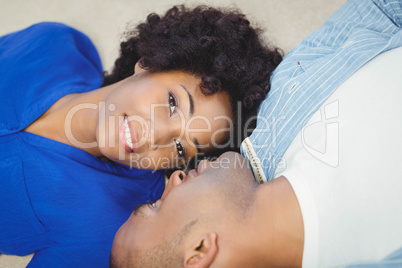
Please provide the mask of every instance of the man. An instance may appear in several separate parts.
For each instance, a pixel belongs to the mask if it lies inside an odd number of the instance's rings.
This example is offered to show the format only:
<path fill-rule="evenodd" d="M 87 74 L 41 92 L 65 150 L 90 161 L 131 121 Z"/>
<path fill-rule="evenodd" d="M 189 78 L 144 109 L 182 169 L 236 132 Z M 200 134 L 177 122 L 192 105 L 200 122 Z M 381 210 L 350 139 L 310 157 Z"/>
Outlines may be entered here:
<path fill-rule="evenodd" d="M 402 82 L 402 49 L 393 49 L 402 45 L 402 9 L 400 1 L 349 1 L 327 21 L 325 25 L 308 37 L 287 56 L 272 77 L 272 90 L 260 109 L 256 130 L 243 144 L 243 152 L 251 163 L 251 170 L 239 155 L 227 152 L 214 162 L 204 161 L 186 176 L 179 171 L 173 174 L 161 199 L 154 203 L 138 207 L 116 234 L 111 254 L 111 266 L 134 267 L 331 267 L 359 264 L 401 264 L 402 230 L 402 213 L 400 191 L 402 184 L 401 152 Z M 260 185 L 254 181 L 253 173 L 258 182 L 267 182 Z"/>
<path fill-rule="evenodd" d="M 289 184 L 283 177 L 258 186 L 242 155 L 231 153 L 225 153 L 215 162 L 202 161 L 196 170 L 191 170 L 187 176 L 180 171 L 175 172 L 171 177 L 162 198 L 155 203 L 137 207 L 128 221 L 121 227 L 116 235 L 112 251 L 112 261 L 123 267 L 210 267 L 267 267 L 257 265 L 268 259 L 274 267 L 283 262 L 287 266 L 300 265 L 303 251 L 303 224 L 297 201 Z M 286 234 L 287 240 L 282 240 L 282 234 Z"/>

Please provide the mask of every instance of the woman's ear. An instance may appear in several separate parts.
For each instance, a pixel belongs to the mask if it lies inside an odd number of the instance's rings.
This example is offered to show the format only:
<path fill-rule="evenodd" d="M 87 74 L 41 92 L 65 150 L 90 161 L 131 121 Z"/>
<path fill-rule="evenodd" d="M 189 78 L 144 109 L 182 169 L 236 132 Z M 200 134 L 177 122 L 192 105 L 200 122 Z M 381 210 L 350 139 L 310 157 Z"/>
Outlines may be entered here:
<path fill-rule="evenodd" d="M 134 67 L 134 74 L 138 74 L 145 71 L 140 64 L 141 59 L 139 60 L 138 60 Z"/>
<path fill-rule="evenodd" d="M 206 234 L 200 239 L 196 245 L 185 253 L 185 259 L 184 268 L 206 268 L 211 266 L 214 261 L 216 257 L 218 252 L 217 237 L 217 233 L 212 232 L 207 234 Z"/>

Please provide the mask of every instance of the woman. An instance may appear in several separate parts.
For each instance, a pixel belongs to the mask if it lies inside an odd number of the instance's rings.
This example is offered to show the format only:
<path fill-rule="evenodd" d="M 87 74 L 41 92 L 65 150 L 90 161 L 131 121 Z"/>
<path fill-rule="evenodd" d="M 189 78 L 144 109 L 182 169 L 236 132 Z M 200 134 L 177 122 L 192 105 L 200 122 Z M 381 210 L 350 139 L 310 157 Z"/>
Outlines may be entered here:
<path fill-rule="evenodd" d="M 264 46 L 259 39 L 259 31 L 251 28 L 244 16 L 236 12 L 225 12 L 205 7 L 189 10 L 183 7 L 173 7 L 163 17 L 153 14 L 149 15 L 146 22 L 139 25 L 121 45 L 121 53 L 111 74 L 101 75 L 101 64 L 96 51 L 89 39 L 81 33 L 64 25 L 53 23 L 38 24 L 0 38 L 1 104 L 2 120 L 0 127 L 0 169 L 3 176 L 0 182 L 0 253 L 22 255 L 36 252 L 29 266 L 53 267 L 106 267 L 114 234 L 138 203 L 159 198 L 164 188 L 163 168 L 183 165 L 198 153 L 211 153 L 222 147 L 226 148 L 243 137 L 234 135 L 256 112 L 257 107 L 269 89 L 269 75 L 281 60 L 281 54 Z"/>

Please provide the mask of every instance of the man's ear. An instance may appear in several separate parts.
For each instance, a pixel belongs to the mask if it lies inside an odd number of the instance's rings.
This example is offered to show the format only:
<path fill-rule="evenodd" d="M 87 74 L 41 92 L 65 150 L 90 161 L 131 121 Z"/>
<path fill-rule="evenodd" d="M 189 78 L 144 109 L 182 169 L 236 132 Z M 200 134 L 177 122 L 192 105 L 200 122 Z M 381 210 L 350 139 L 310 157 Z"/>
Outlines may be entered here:
<path fill-rule="evenodd" d="M 144 70 L 140 64 L 140 60 L 138 60 L 134 67 L 134 74 L 138 74 L 142 72 L 146 71 L 145 68 Z"/>
<path fill-rule="evenodd" d="M 212 264 L 216 257 L 218 252 L 217 235 L 215 232 L 211 232 L 202 236 L 199 240 L 197 244 L 196 244 L 190 249 L 185 253 L 185 259 L 184 268 L 207 268 Z"/>

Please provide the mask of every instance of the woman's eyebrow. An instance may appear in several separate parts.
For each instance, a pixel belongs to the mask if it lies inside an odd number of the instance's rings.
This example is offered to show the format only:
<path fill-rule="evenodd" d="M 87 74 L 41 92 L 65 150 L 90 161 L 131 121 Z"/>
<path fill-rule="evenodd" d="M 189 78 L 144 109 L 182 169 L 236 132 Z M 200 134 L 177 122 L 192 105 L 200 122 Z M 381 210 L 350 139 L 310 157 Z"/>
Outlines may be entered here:
<path fill-rule="evenodd" d="M 186 88 L 184 85 L 180 85 L 186 92 L 189 98 L 189 116 L 192 116 L 194 112 L 194 104 L 193 97 L 190 93 Z"/>
<path fill-rule="evenodd" d="M 184 85 L 180 85 L 186 92 L 189 98 L 189 116 L 192 116 L 194 112 L 194 104 L 193 97 Z M 199 144 L 198 139 L 194 137 L 193 142 L 196 148 L 198 153 L 200 153 L 201 152 Z"/>
<path fill-rule="evenodd" d="M 196 137 L 194 137 L 193 142 L 196 148 L 198 153 L 201 153 L 201 151 L 198 140 Z"/>

